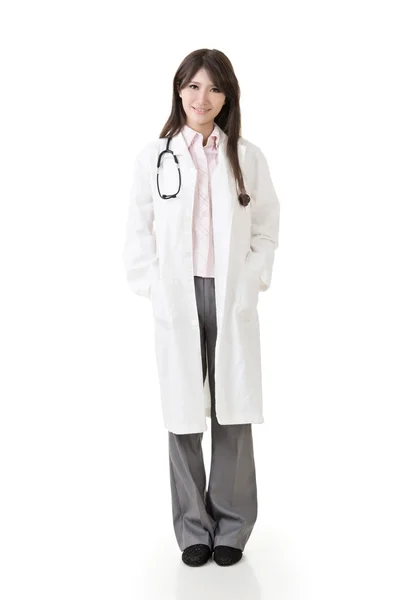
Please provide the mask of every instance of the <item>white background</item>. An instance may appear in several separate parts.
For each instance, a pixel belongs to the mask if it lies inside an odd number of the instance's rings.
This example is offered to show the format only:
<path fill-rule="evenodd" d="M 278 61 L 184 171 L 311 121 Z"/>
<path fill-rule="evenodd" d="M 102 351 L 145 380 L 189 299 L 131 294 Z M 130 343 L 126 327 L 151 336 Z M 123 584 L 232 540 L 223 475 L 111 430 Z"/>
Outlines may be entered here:
<path fill-rule="evenodd" d="M 400 525 L 399 458 L 399 256 L 399 23 L 394 2 L 321 1 L 216 2 L 39 1 L 2 3 L 0 18 L 1 90 L 1 195 L 0 238 L 1 300 L 0 545 L 1 599 L 102 600 L 190 599 L 303 600 L 399 598 Z M 281 206 L 281 229 L 271 288 L 258 299 L 262 333 L 265 424 L 253 427 L 259 495 L 259 517 L 240 564 L 224 570 L 212 562 L 197 570 L 185 566 L 173 532 L 168 469 L 167 430 L 163 428 L 153 344 L 151 304 L 128 289 L 122 259 L 133 159 L 145 143 L 158 136 L 170 112 L 173 76 L 180 62 L 190 51 L 204 47 L 222 49 L 232 62 L 242 90 L 242 134 L 265 152 Z M 209 466 L 210 431 L 203 437 L 204 458 Z"/>

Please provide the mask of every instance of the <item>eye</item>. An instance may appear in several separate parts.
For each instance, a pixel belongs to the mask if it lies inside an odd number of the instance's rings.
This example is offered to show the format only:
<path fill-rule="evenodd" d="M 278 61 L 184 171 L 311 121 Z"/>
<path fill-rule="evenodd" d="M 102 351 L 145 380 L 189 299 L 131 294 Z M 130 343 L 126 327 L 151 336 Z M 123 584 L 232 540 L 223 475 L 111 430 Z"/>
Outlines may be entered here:
<path fill-rule="evenodd" d="M 199 87 L 195 84 L 191 84 L 190 83 L 189 88 L 197 88 Z M 219 93 L 219 89 L 215 87 L 211 89 L 215 90 Z"/>

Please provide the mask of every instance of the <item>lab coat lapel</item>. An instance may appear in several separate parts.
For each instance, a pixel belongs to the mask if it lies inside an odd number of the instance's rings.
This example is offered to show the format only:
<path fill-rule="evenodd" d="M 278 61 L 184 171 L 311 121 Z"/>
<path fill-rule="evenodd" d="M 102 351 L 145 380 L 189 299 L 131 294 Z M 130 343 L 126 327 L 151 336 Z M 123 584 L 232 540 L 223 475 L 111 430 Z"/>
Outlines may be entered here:
<path fill-rule="evenodd" d="M 177 135 L 172 138 L 170 145 L 170 147 L 177 156 L 181 170 L 182 179 L 187 171 L 191 169 L 197 169 L 193 161 L 185 140 L 181 131 Z"/>

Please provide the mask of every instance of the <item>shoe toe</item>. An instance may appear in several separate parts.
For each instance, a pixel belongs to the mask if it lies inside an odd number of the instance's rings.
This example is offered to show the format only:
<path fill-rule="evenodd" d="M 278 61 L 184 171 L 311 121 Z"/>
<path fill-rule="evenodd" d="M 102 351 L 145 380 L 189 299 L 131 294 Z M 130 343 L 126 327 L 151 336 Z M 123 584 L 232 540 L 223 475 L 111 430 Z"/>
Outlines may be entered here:
<path fill-rule="evenodd" d="M 214 548 L 214 561 L 220 566 L 230 566 L 236 563 L 241 559 L 243 554 L 242 550 L 228 546 L 219 545 Z"/>
<path fill-rule="evenodd" d="M 193 566 L 199 566 L 203 565 L 208 562 L 208 561 L 211 556 L 212 552 L 209 546 L 204 544 L 196 544 L 188 547 L 183 551 L 182 556 L 182 560 L 186 565 Z"/>

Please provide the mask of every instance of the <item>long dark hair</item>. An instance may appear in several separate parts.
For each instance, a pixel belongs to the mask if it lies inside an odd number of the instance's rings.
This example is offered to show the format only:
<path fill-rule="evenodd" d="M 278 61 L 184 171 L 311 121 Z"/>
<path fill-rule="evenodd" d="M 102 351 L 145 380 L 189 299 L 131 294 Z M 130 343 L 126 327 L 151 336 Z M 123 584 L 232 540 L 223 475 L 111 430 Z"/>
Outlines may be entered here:
<path fill-rule="evenodd" d="M 227 136 L 227 155 L 236 181 L 239 203 L 245 206 L 250 202 L 250 198 L 245 192 L 243 177 L 239 162 L 237 145 L 241 132 L 240 87 L 230 60 L 223 52 L 215 49 L 200 49 L 192 52 L 185 57 L 176 71 L 173 81 L 173 93 L 171 113 L 158 138 L 172 137 L 179 133 L 186 122 L 186 115 L 179 94 L 180 89 L 185 86 L 201 68 L 205 68 L 210 78 L 218 89 L 225 94 L 226 100 L 220 112 L 215 119 L 215 123 L 222 129 Z"/>

